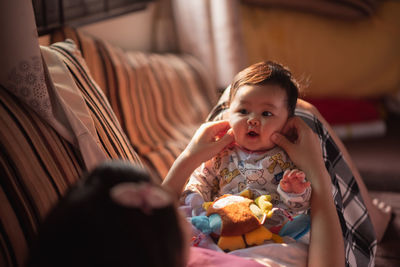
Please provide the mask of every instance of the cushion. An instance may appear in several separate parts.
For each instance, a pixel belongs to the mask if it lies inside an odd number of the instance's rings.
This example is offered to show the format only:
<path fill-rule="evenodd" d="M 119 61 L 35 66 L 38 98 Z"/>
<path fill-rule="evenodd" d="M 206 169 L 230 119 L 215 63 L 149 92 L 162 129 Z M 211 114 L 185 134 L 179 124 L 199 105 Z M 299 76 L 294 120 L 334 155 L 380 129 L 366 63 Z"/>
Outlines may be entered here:
<path fill-rule="evenodd" d="M 194 132 L 205 119 L 208 113 L 217 100 L 217 93 L 205 71 L 198 61 L 189 55 L 160 54 L 125 51 L 111 45 L 106 41 L 97 39 L 76 29 L 67 27 L 53 35 L 53 41 L 71 37 L 78 44 L 95 80 L 103 90 L 124 130 L 133 146 L 150 169 L 155 170 L 160 179 L 164 178 L 175 159 L 186 146 Z"/>
<path fill-rule="evenodd" d="M 1 112 L 0 129 L 0 143 L 1 147 L 0 164 L 1 179 L 0 190 L 0 241 L 0 252 L 1 266 L 21 266 L 29 245 L 34 238 L 38 225 L 47 212 L 69 187 L 76 182 L 83 171 L 79 153 L 36 115 L 25 107 L 2 87 L 0 93 Z"/>
<path fill-rule="evenodd" d="M 12 95 L 4 88 L 0 88 L 0 144 L 1 148 L 0 163 L 0 266 L 22 266 L 29 247 L 34 239 L 38 226 L 49 210 L 80 177 L 85 170 L 83 162 L 79 152 L 33 112 Z M 101 147 L 109 158 L 118 158 L 141 164 L 141 160 L 129 143 L 112 109 L 103 93 L 92 79 L 85 63 L 78 50 L 73 53 L 66 48 L 66 44 L 58 43 L 51 47 L 65 63 L 82 93 L 95 124 Z"/>
<path fill-rule="evenodd" d="M 76 50 L 75 53 L 71 53 L 68 48 L 69 43 L 60 42 L 52 45 L 51 49 L 57 52 L 70 71 L 78 87 L 81 91 L 85 99 L 87 106 L 93 115 L 92 117 L 103 149 L 110 158 L 114 158 L 125 159 L 137 162 L 141 164 L 141 161 L 136 152 L 132 147 L 120 124 L 118 119 L 107 98 L 100 88 L 92 78 L 89 70 L 84 59 L 82 58 L 79 50 Z"/>

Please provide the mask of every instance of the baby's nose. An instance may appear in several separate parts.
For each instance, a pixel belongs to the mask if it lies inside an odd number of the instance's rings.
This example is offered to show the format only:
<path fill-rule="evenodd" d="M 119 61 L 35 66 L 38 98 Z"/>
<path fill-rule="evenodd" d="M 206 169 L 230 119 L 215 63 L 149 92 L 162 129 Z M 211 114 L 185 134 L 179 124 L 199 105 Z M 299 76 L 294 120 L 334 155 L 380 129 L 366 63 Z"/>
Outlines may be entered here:
<path fill-rule="evenodd" d="M 252 126 L 258 126 L 260 123 L 258 119 L 253 117 L 254 118 L 250 118 L 248 121 L 248 124 Z"/>

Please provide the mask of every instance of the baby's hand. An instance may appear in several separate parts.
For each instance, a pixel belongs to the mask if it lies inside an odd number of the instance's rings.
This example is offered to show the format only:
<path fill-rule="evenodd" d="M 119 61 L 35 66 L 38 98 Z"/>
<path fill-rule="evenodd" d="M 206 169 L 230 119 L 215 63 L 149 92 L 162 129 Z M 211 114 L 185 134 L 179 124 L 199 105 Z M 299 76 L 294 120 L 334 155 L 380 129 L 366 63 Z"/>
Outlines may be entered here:
<path fill-rule="evenodd" d="M 303 193 L 306 188 L 310 186 L 310 182 L 306 182 L 305 179 L 305 173 L 297 169 L 292 169 L 294 170 L 287 170 L 284 172 L 283 177 L 280 182 L 280 185 L 281 189 L 287 193 L 294 193 L 299 194 Z"/>

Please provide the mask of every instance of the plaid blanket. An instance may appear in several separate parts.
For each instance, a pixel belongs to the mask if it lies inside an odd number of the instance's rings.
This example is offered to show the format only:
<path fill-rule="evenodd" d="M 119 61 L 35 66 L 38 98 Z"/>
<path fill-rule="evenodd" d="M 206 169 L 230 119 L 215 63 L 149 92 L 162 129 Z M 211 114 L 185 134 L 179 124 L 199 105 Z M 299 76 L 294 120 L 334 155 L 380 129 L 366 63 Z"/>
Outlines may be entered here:
<path fill-rule="evenodd" d="M 341 225 L 344 240 L 346 261 L 346 266 L 373 266 L 377 246 L 377 242 L 371 222 L 355 179 L 350 169 L 337 146 L 322 123 L 313 115 L 303 110 L 297 109 L 295 114 L 302 118 L 319 136 L 323 150 L 323 155 L 326 167 L 331 177 L 333 188 L 332 192 L 337 211 Z"/>
<path fill-rule="evenodd" d="M 326 167 L 331 177 L 332 183 L 332 192 L 342 230 L 344 242 L 346 262 L 346 266 L 374 266 L 377 243 L 372 224 L 355 179 L 350 168 L 344 159 L 339 149 L 325 127 L 313 114 L 301 109 L 296 109 L 295 114 L 303 119 L 319 137 L 323 151 L 323 155 Z M 227 106 L 223 100 L 227 95 L 225 91 L 219 103 L 214 108 L 207 120 L 212 121 L 223 119 L 224 112 L 227 110 Z"/>

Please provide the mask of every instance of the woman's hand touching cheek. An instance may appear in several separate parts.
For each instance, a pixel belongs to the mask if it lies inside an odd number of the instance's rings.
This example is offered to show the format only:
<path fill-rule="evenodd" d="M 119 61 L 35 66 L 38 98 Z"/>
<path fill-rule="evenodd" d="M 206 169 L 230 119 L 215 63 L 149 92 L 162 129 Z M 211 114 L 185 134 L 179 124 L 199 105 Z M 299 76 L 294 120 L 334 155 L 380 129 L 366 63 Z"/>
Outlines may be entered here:
<path fill-rule="evenodd" d="M 311 201 L 311 229 L 310 242 L 307 266 L 344 266 L 345 255 L 341 229 L 335 205 L 332 197 L 330 176 L 326 169 L 322 155 L 321 143 L 318 137 L 308 126 L 303 120 L 297 117 L 289 119 L 282 132 L 284 134 L 275 133 L 271 136 L 271 140 L 276 144 L 285 150 L 295 165 L 305 172 L 308 180 L 311 181 L 312 192 Z"/>
<path fill-rule="evenodd" d="M 271 136 L 271 140 L 277 145 L 284 149 L 296 166 L 305 172 L 309 178 L 309 176 L 315 177 L 313 175 L 309 175 L 316 172 L 325 171 L 325 166 L 322 154 L 321 142 L 318 137 L 306 123 L 300 117 L 293 117 L 288 120 L 281 133 L 275 133 Z"/>
<path fill-rule="evenodd" d="M 194 157 L 195 162 L 203 162 L 208 160 L 214 156 L 234 141 L 234 136 L 228 121 L 224 120 L 223 121 L 209 122 L 205 123 L 197 130 L 192 139 L 186 148 L 184 152 L 187 156 Z"/>
<path fill-rule="evenodd" d="M 163 185 L 169 188 L 179 197 L 183 187 L 191 173 L 202 163 L 210 159 L 235 140 L 228 121 L 218 121 L 216 122 L 209 122 L 205 123 L 198 129 L 185 149 L 178 157 L 173 164 L 163 182 Z"/>

